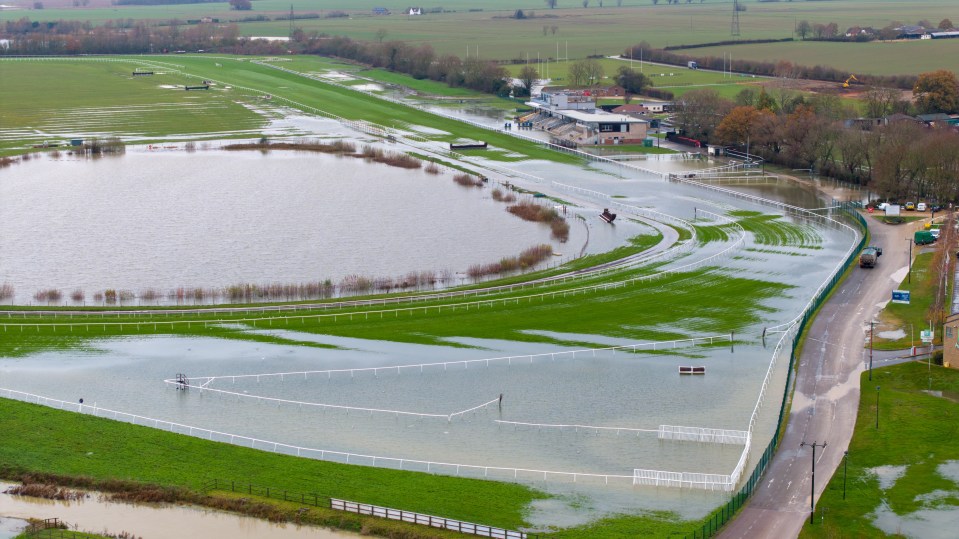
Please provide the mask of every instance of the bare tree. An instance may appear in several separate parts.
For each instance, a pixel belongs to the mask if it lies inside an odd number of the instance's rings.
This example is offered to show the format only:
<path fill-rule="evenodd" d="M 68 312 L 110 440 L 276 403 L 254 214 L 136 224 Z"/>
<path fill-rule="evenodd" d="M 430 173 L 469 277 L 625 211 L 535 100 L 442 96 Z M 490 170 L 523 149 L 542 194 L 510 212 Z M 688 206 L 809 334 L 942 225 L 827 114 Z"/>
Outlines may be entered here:
<path fill-rule="evenodd" d="M 572 85 L 577 86 L 591 85 L 595 84 L 603 77 L 604 73 L 602 65 L 594 59 L 585 59 L 573 63 L 569 69 L 569 76 Z"/>
<path fill-rule="evenodd" d="M 551 32 L 552 36 L 556 34 L 558 30 L 558 26 L 554 25 L 550 27 Z"/>
<path fill-rule="evenodd" d="M 375 32 L 375 36 L 376 40 L 380 43 L 382 43 L 385 38 L 388 34 L 388 30 L 381 28 Z"/>
<path fill-rule="evenodd" d="M 518 77 L 519 80 L 523 86 L 523 95 L 530 95 L 533 85 L 540 77 L 538 71 L 531 65 L 525 65 L 520 71 Z"/>
<path fill-rule="evenodd" d="M 589 5 L 589 1 L 591 0 L 582 0 L 582 4 L 583 8 L 587 8 Z"/>
<path fill-rule="evenodd" d="M 871 118 L 879 118 L 884 117 L 892 113 L 896 104 L 901 98 L 901 91 L 897 89 L 877 86 L 871 86 L 863 95 L 863 100 L 865 104 L 865 116 Z"/>
<path fill-rule="evenodd" d="M 551 9 L 554 9 L 557 5 L 557 0 L 545 0 L 546 5 Z"/>

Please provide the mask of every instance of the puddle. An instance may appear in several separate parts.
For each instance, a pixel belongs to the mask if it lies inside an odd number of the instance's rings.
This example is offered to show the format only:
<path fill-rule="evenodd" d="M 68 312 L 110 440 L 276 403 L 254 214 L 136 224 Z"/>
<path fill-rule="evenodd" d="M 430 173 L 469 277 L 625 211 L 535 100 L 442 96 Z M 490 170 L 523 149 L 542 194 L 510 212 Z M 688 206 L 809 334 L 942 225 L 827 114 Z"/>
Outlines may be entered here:
<path fill-rule="evenodd" d="M 884 507 L 876 511 L 872 523 L 887 534 L 919 539 L 954 539 L 956 535 L 956 530 L 959 525 L 959 507 L 928 509 L 921 510 L 901 516 Z"/>
<path fill-rule="evenodd" d="M 384 87 L 382 85 L 374 83 L 365 84 L 353 85 L 352 88 L 356 90 L 363 91 L 371 91 L 379 92 L 384 91 Z"/>
<path fill-rule="evenodd" d="M 0 517 L 0 539 L 11 539 L 17 536 L 25 527 L 28 523 L 26 520 L 13 518 Z"/>
<path fill-rule="evenodd" d="M 874 512 L 873 525 L 889 534 L 895 534 L 911 538 L 934 539 L 956 538 L 955 531 L 959 525 L 959 506 L 946 506 L 930 507 L 903 515 L 896 514 L 884 503 Z M 955 497 L 959 492 L 938 489 L 933 492 L 919 495 L 916 500 L 932 506 L 936 505 L 948 498 Z M 938 474 L 959 484 L 959 460 L 951 460 L 940 464 L 937 468 Z M 901 469 L 897 479 L 906 468 L 886 466 L 879 468 L 893 469 Z"/>
<path fill-rule="evenodd" d="M 876 336 L 883 339 L 894 340 L 898 340 L 903 338 L 906 336 L 906 332 L 901 329 L 896 330 L 877 332 Z"/>
<path fill-rule="evenodd" d="M 905 474 L 907 466 L 898 466 L 887 465 L 883 466 L 880 466 L 869 469 L 868 471 L 876 475 L 879 481 L 880 487 L 883 490 L 887 490 L 893 486 L 897 480 Z"/>
<path fill-rule="evenodd" d="M 271 523 L 250 517 L 193 507 L 166 505 L 138 505 L 103 502 L 95 495 L 80 501 L 55 501 L 28 497 L 0 494 L 0 514 L 17 519 L 36 518 L 57 518 L 80 530 L 116 533 L 125 531 L 150 539 L 182 539 L 185 530 L 189 530 L 188 536 L 212 539 L 242 538 L 271 539 L 339 539 L 360 537 L 355 534 L 321 528 Z M 5 535 L 9 521 L 18 526 L 23 522 L 3 517 L 0 521 L 0 539 L 16 535 Z M 11 484 L 0 484 L 0 490 L 5 490 Z"/>

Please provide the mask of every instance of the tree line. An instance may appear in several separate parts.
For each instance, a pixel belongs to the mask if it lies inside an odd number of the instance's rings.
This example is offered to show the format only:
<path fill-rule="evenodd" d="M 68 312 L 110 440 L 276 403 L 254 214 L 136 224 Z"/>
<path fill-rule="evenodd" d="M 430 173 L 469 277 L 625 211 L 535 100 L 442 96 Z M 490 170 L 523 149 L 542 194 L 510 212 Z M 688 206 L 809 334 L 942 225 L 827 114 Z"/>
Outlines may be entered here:
<path fill-rule="evenodd" d="M 793 169 L 808 169 L 835 178 L 867 186 L 888 198 L 928 198 L 940 201 L 959 201 L 959 132 L 946 126 L 932 128 L 907 115 L 889 117 L 896 112 L 914 112 L 913 106 L 937 108 L 944 112 L 959 112 L 959 81 L 954 73 L 943 70 L 921 75 L 914 91 L 916 106 L 905 100 L 898 89 L 871 87 L 862 98 L 871 118 L 860 119 L 858 112 L 835 95 L 804 96 L 787 88 L 744 89 L 735 100 L 724 99 L 713 89 L 701 89 L 688 92 L 676 104 L 674 123 L 684 135 L 712 143 L 732 146 Z"/>

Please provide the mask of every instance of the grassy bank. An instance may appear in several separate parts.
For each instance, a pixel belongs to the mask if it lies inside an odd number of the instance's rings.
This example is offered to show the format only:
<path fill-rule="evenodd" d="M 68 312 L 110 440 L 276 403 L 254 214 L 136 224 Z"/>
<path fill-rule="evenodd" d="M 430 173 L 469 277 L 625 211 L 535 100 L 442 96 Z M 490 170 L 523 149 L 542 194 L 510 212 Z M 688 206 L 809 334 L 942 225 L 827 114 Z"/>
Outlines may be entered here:
<path fill-rule="evenodd" d="M 228 502 L 238 496 L 218 491 L 205 495 L 204 486 L 213 478 L 234 478 L 238 484 L 254 484 L 292 492 L 319 494 L 513 529 L 525 526 L 528 504 L 547 495 L 522 485 L 339 464 L 284 456 L 38 406 L 0 398 L 0 429 L 22 434 L 0 446 L 0 475 L 11 480 L 33 471 L 59 475 L 45 479 L 76 486 L 92 486 L 110 492 L 129 490 L 129 481 L 183 488 L 190 491 L 170 494 L 166 488 L 160 498 L 151 494 L 150 499 L 179 500 L 248 512 Z M 240 495 L 258 514 L 269 514 L 271 519 L 320 524 L 385 536 L 419 539 L 456 536 L 421 527 L 409 526 L 329 511 L 291 502 L 277 502 L 260 496 Z M 565 539 L 581 538 L 664 537 L 699 526 L 702 522 L 684 521 L 667 512 L 652 512 L 639 515 L 618 515 L 584 526 L 541 535 Z M 147 485 L 138 488 L 148 491 L 157 490 Z M 130 499 L 146 498 L 133 494 Z"/>
<path fill-rule="evenodd" d="M 511 528 L 523 526 L 525 508 L 532 500 L 544 497 L 541 493 L 519 485 L 358 466 L 351 466 L 274 454 L 123 423 L 12 401 L 0 399 L 0 427 L 5 432 L 18 432 L 17 437 L 8 437 L 0 447 L 0 461 L 8 478 L 24 471 L 39 471 L 70 476 L 85 476 L 96 479 L 118 479 L 179 486 L 199 491 L 209 479 L 224 478 L 299 492 L 308 492 Z"/>
<path fill-rule="evenodd" d="M 959 483 L 943 474 L 942 467 L 957 457 L 953 449 L 957 428 L 953 419 L 959 412 L 959 371 L 934 366 L 930 371 L 924 363 L 910 363 L 875 370 L 873 382 L 869 382 L 866 373 L 861 374 L 862 392 L 854 434 L 849 447 L 846 477 L 846 496 L 843 500 L 843 466 L 830 480 L 817 505 L 815 525 L 806 524 L 800 536 L 805 538 L 834 537 L 896 537 L 896 533 L 885 533 L 873 523 L 876 511 L 887 509 L 903 520 L 922 518 L 917 512 L 923 510 L 955 512 L 959 504 Z M 890 484 L 882 485 L 875 469 L 882 466 L 899 467 L 900 477 Z M 880 386 L 879 395 L 879 430 L 876 429 L 876 386 Z M 941 395 L 927 393 L 930 388 Z M 924 536 L 914 532 L 910 536 Z"/>
<path fill-rule="evenodd" d="M 892 331 L 899 330 L 905 333 L 901 338 L 887 339 L 876 336 L 873 341 L 874 348 L 880 350 L 899 350 L 923 345 L 919 339 L 919 331 L 928 328 L 928 311 L 933 303 L 937 288 L 938 274 L 931 265 L 934 253 L 923 253 L 916 256 L 912 264 L 912 274 L 899 284 L 898 289 L 910 291 L 910 303 L 906 304 L 890 302 L 882 312 L 879 318 L 880 323 L 875 330 L 877 335 L 884 331 Z"/>

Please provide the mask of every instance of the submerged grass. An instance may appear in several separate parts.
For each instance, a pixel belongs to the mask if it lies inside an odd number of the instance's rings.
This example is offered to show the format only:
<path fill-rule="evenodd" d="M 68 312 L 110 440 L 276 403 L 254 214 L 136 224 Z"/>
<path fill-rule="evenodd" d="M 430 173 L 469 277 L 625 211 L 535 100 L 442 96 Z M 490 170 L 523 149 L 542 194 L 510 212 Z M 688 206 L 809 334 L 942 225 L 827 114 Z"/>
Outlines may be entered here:
<path fill-rule="evenodd" d="M 869 382 L 867 373 L 860 374 L 862 391 L 854 433 L 849 448 L 846 481 L 846 496 L 843 500 L 843 475 L 841 467 L 828 483 L 817 505 L 817 517 L 819 508 L 824 509 L 824 519 L 816 518 L 816 525 L 804 525 L 800 538 L 852 537 L 896 537 L 901 535 L 884 533 L 873 524 L 874 512 L 886 508 L 904 519 L 916 518 L 910 515 L 921 509 L 959 512 L 959 483 L 943 474 L 939 466 L 955 461 L 954 441 L 959 431 L 955 418 L 959 412 L 959 371 L 934 366 L 930 369 L 920 362 L 875 369 L 873 382 Z M 883 489 L 873 469 L 881 466 L 905 466 L 905 473 L 891 485 Z M 876 429 L 876 386 L 879 386 L 879 430 Z M 942 394 L 928 394 L 929 388 Z"/>
<path fill-rule="evenodd" d="M 90 317 L 72 318 L 73 328 L 40 325 L 24 328 L 8 328 L 0 347 L 0 355 L 19 356 L 45 348 L 62 348 L 109 337 L 150 334 L 198 335 L 227 338 L 244 337 L 248 333 L 227 324 L 238 322 L 258 328 L 291 329 L 311 333 L 425 344 L 439 344 L 449 337 L 474 337 L 549 343 L 548 338 L 529 334 L 525 330 L 539 330 L 643 339 L 665 337 L 650 327 L 684 327 L 688 333 L 707 332 L 721 334 L 757 323 L 765 310 L 764 300 L 783 293 L 789 285 L 720 275 L 707 268 L 695 272 L 668 274 L 648 282 L 636 283 L 626 287 L 564 296 L 563 291 L 586 284 L 607 282 L 653 270 L 632 270 L 616 276 L 605 275 L 564 284 L 555 284 L 536 289 L 540 293 L 554 291 L 558 294 L 504 306 L 495 299 L 526 296 L 530 290 L 507 291 L 483 297 L 493 302 L 474 305 L 472 309 L 452 308 L 449 301 L 416 302 L 417 310 L 402 313 L 380 313 L 381 306 L 339 310 L 335 321 L 331 318 L 278 318 L 276 314 L 258 313 L 259 322 L 242 322 L 247 315 L 217 314 L 211 324 L 201 310 L 180 316 L 176 325 L 170 326 L 170 317 L 145 315 L 110 317 L 111 326 L 93 312 Z M 646 301 L 650 293 L 669 299 L 670 310 L 661 309 L 658 303 Z M 19 319 L 12 315 L 8 322 L 38 323 L 36 318 Z M 622 320 L 642 320 L 642 326 L 625 326 Z"/>
<path fill-rule="evenodd" d="M 747 231 L 753 233 L 756 243 L 763 245 L 796 247 L 812 249 L 821 249 L 822 238 L 813 227 L 806 225 L 799 225 L 783 221 L 782 216 L 765 214 L 749 211 L 732 211 L 729 215 L 740 218 L 736 222 Z"/>
<path fill-rule="evenodd" d="M 309 492 L 515 529 L 524 524 L 523 514 L 528 503 L 545 495 L 520 485 L 347 465 L 286 456 L 174 434 L 154 429 L 12 401 L 0 398 L 0 428 L 5 432 L 18 432 L 17 437 L 6 437 L 0 448 L 1 476 L 15 480 L 28 472 L 41 472 L 100 480 L 129 480 L 200 490 L 208 479 L 233 478 L 239 481 L 295 491 Z"/>

